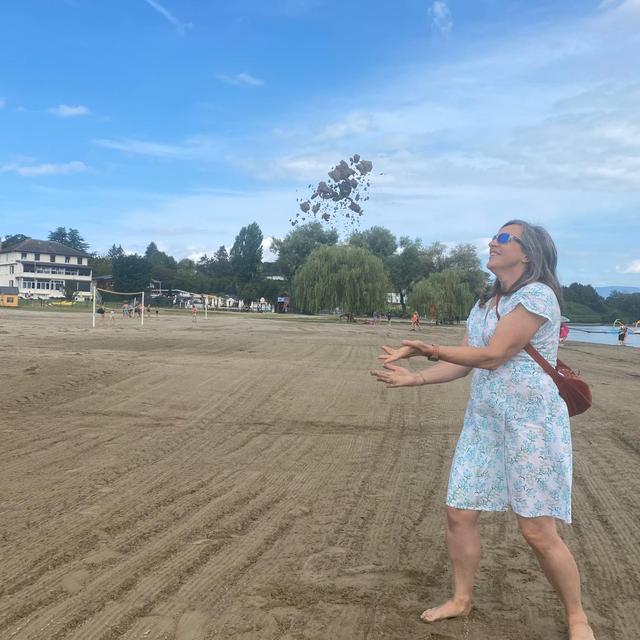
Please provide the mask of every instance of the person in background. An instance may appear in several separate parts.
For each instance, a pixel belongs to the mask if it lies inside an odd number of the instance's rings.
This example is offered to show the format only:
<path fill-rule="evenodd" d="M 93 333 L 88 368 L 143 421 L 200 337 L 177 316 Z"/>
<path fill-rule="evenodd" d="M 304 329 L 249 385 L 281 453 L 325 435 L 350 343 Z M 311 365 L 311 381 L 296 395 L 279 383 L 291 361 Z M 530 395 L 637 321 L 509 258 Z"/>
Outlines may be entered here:
<path fill-rule="evenodd" d="M 623 324 L 618 327 L 618 344 L 621 346 L 625 346 L 626 341 L 628 332 L 628 329 L 626 325 Z"/>
<path fill-rule="evenodd" d="M 567 322 L 562 322 L 560 326 L 559 335 L 559 339 L 560 343 L 564 343 L 566 340 L 569 334 L 570 330 L 569 326 Z"/>

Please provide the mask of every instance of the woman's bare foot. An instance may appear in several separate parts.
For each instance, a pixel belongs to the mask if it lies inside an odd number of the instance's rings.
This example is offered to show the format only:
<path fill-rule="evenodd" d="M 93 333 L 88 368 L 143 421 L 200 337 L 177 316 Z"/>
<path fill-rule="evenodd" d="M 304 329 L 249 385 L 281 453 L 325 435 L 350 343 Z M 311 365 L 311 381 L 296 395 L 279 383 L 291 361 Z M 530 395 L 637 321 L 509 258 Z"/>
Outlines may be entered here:
<path fill-rule="evenodd" d="M 587 622 L 582 622 L 569 625 L 569 640 L 595 640 L 595 637 L 591 628 Z"/>
<path fill-rule="evenodd" d="M 469 615 L 472 605 L 470 601 L 461 601 L 452 598 L 440 606 L 426 610 L 421 614 L 420 619 L 425 622 L 430 623 L 436 622 L 440 620 L 457 617 L 465 617 Z M 581 640 L 578 635 L 575 640 Z"/>

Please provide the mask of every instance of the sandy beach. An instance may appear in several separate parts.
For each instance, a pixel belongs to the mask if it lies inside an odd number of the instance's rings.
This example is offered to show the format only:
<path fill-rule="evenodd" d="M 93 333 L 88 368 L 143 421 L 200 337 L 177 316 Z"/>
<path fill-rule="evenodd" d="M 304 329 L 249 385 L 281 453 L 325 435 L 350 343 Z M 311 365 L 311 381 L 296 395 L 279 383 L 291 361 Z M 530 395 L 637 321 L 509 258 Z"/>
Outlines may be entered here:
<path fill-rule="evenodd" d="M 443 533 L 443 505 L 451 455 L 462 423 L 470 379 L 440 386 L 387 391 L 369 375 L 381 345 L 409 337 L 408 323 L 373 327 L 219 313 L 193 323 L 188 315 L 148 317 L 143 330 L 134 320 L 99 321 L 94 331 L 88 314 L 0 310 L 2 444 L 0 471 L 0 636 L 5 640 L 277 640 L 435 639 L 440 640 L 565 640 L 561 608 L 517 529 L 513 514 L 484 514 L 480 523 L 485 553 L 478 575 L 476 608 L 470 618 L 427 626 L 418 620 L 423 609 L 448 597 L 450 579 Z M 640 350 L 573 343 L 562 346 L 560 355 L 592 384 L 595 405 L 587 413 L 572 420 L 574 447 L 574 525 L 560 527 L 582 570 L 586 607 L 599 640 L 635 640 L 640 626 L 640 567 L 638 527 L 640 520 L 640 440 L 639 436 Z M 463 327 L 424 327 L 421 338 L 452 345 L 462 338 Z"/>

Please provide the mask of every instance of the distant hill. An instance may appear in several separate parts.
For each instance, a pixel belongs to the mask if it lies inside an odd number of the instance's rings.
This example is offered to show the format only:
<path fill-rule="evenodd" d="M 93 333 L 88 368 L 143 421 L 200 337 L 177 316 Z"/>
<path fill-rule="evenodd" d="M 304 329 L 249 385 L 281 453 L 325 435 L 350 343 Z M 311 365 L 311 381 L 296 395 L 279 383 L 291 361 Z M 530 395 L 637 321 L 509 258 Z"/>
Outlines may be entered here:
<path fill-rule="evenodd" d="M 604 286 L 602 287 L 595 287 L 598 294 L 605 299 L 615 290 L 621 293 L 640 293 L 640 287 L 622 286 Z"/>

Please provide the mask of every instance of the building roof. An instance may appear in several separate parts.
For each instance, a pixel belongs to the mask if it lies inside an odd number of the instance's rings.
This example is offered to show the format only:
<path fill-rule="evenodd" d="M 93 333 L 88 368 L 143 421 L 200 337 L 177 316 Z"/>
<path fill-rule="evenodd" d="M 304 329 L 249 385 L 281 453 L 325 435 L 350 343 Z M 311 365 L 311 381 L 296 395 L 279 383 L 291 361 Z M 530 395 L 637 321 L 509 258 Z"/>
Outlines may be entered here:
<path fill-rule="evenodd" d="M 0 286 L 0 294 L 9 295 L 18 295 L 19 291 L 18 287 Z"/>
<path fill-rule="evenodd" d="M 45 241 L 33 239 L 27 239 L 7 249 L 0 249 L 0 253 L 19 252 L 44 253 L 70 256 L 91 257 L 89 253 L 75 249 L 54 241 Z"/>

